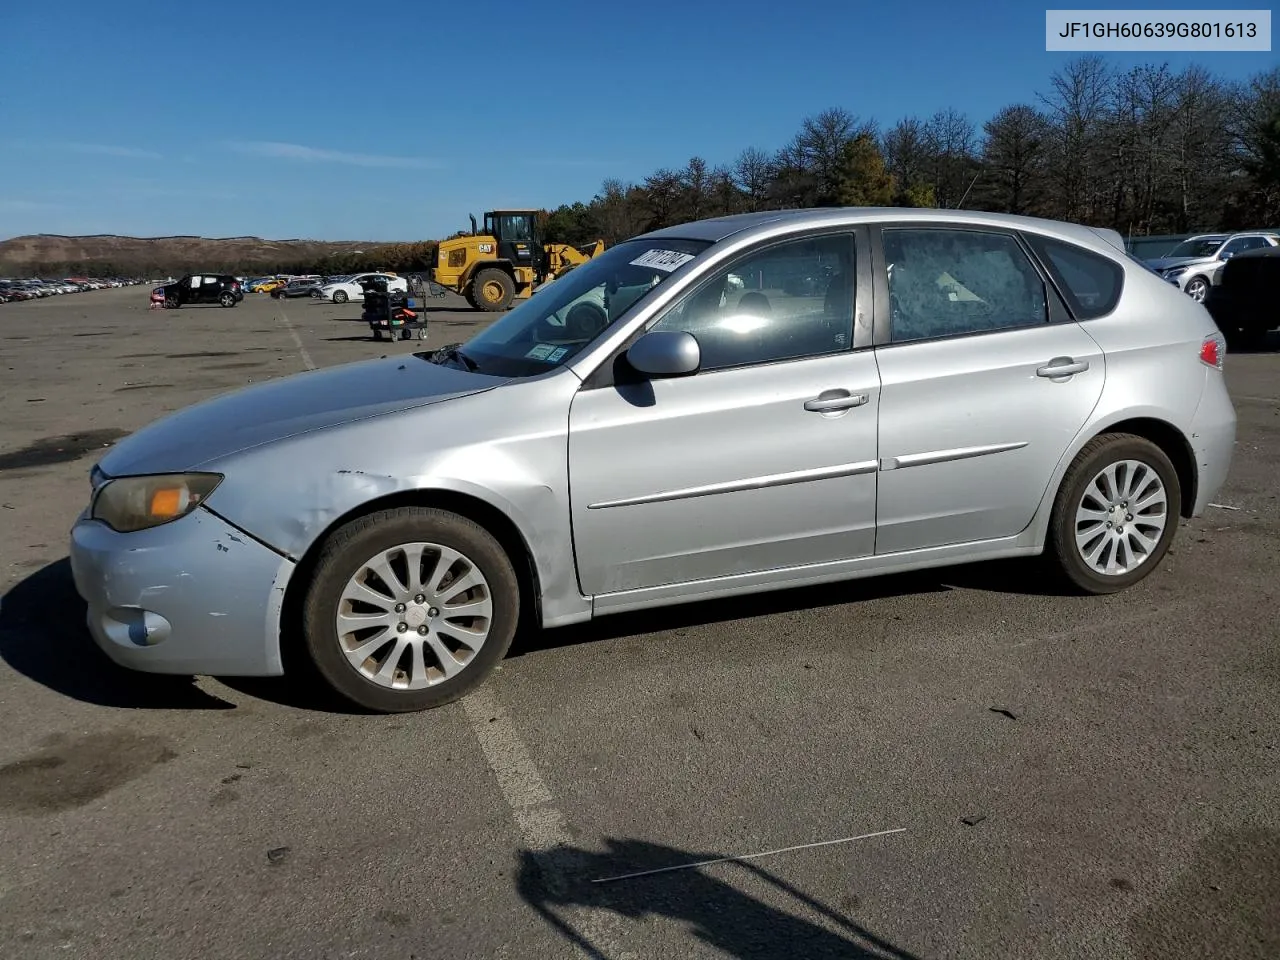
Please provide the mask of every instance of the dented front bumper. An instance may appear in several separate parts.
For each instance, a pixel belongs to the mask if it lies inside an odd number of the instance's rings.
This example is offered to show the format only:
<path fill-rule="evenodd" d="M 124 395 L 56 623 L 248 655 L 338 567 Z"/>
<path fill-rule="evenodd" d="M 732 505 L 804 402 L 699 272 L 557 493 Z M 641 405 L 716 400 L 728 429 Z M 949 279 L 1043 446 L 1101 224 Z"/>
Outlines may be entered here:
<path fill-rule="evenodd" d="M 282 674 L 278 626 L 285 586 L 295 564 L 241 532 L 207 510 L 200 508 L 179 520 L 143 531 L 119 533 L 82 515 L 71 529 L 70 559 L 77 590 L 88 606 L 87 625 L 95 641 L 113 661 L 127 668 L 154 673 L 257 676 Z"/>

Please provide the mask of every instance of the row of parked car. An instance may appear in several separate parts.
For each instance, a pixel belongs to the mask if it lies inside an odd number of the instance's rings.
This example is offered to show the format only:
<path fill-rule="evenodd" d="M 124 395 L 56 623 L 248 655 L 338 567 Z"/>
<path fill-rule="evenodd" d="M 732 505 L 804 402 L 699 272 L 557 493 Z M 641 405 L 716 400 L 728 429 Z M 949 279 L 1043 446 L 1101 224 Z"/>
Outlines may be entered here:
<path fill-rule="evenodd" d="M 82 278 L 78 277 L 58 280 L 40 279 L 0 279 L 0 303 L 24 301 L 59 295 L 106 288 L 132 286 L 146 281 L 135 278 Z"/>
<path fill-rule="evenodd" d="M 364 299 L 364 288 L 361 281 L 374 280 L 385 280 L 388 291 L 409 292 L 408 280 L 391 273 L 379 272 L 366 272 L 357 274 L 325 277 L 297 277 L 248 286 L 250 292 L 267 292 L 272 298 L 283 299 L 299 297 L 307 297 L 341 304 L 350 301 L 360 301 Z"/>

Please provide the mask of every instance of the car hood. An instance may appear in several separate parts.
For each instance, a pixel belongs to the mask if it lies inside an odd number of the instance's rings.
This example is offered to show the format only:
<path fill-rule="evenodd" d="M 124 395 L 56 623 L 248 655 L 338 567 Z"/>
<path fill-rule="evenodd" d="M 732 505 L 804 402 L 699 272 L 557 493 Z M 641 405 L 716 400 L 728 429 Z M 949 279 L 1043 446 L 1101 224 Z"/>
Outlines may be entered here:
<path fill-rule="evenodd" d="M 154 422 L 116 444 L 97 465 L 107 476 L 186 471 L 255 446 L 320 429 L 485 391 L 506 382 L 504 378 L 485 376 L 427 362 L 427 354 L 408 354 L 398 357 L 346 364 L 269 381 L 206 400 Z"/>
<path fill-rule="evenodd" d="M 1165 257 L 1148 261 L 1149 265 L 1157 271 L 1164 270 L 1174 267 L 1214 262 L 1212 257 Z"/>

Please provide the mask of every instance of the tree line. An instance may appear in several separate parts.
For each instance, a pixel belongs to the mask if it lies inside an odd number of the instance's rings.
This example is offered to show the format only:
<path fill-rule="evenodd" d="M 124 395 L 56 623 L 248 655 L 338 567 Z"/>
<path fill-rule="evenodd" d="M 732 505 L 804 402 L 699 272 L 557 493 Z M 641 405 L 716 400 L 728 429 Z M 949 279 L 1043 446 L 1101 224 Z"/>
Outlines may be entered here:
<path fill-rule="evenodd" d="M 960 208 L 1047 217 L 1115 229 L 1127 237 L 1212 230 L 1280 227 L 1280 67 L 1239 82 L 1226 81 L 1196 64 L 1174 73 L 1167 65 L 1145 65 L 1122 71 L 1097 54 L 1073 59 L 1052 75 L 1046 90 L 1025 101 L 1007 105 L 980 126 L 955 108 L 900 119 L 887 129 L 840 106 L 807 116 L 792 139 L 773 152 L 750 146 L 729 163 L 713 166 L 697 155 L 681 166 L 658 169 L 638 183 L 607 179 L 593 200 L 564 205 L 546 215 L 551 240 L 581 245 L 599 237 L 613 243 L 647 230 L 705 217 L 784 208 L 859 205 Z"/>

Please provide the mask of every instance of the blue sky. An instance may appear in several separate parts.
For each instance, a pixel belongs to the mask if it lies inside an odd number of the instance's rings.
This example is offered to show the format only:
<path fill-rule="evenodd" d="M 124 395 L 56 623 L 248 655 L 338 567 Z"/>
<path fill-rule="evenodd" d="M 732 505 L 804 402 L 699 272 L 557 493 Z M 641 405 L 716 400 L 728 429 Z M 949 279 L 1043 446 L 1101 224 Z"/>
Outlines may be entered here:
<path fill-rule="evenodd" d="M 0 238 L 35 232 L 386 240 L 426 239 L 447 234 L 494 205 L 545 206 L 590 199 L 606 176 L 637 181 L 661 165 L 680 166 L 693 155 L 728 163 L 746 146 L 774 150 L 794 134 L 804 116 L 833 105 L 888 125 L 900 117 L 955 106 L 980 124 L 1001 106 L 1047 91 L 1051 73 L 1075 54 L 1044 52 L 1045 4 L 998 0 L 979 3 L 738 0 L 734 2 L 455 2 L 391 0 L 362 4 L 291 0 L 254 4 L 229 0 L 210 6 L 169 2 L 15 3 L 6 13 L 0 71 Z M 1276 65 L 1276 53 L 1106 54 L 1119 64 L 1200 62 L 1220 76 L 1243 78 Z M 1154 4 L 1124 3 L 1116 8 L 1160 8 Z"/>

